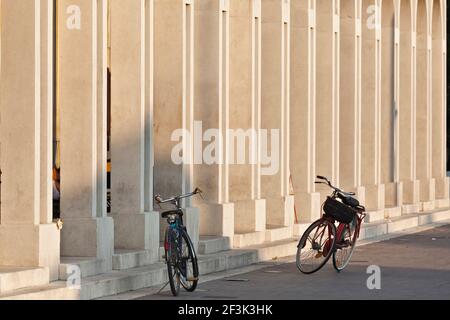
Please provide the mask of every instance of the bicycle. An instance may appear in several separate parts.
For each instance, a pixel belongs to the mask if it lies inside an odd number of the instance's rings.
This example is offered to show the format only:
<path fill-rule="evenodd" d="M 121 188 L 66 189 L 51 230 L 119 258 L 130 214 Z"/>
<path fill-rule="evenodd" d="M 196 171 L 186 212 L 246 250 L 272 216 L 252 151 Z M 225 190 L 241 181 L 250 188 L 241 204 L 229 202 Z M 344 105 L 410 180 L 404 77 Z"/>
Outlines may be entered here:
<path fill-rule="evenodd" d="M 164 242 L 165 256 L 165 260 L 167 265 L 170 288 L 174 296 L 179 296 L 181 285 L 187 292 L 193 292 L 196 290 L 199 278 L 199 273 L 197 257 L 193 244 L 183 223 L 183 212 L 181 206 L 181 200 L 187 198 L 197 195 L 201 195 L 202 191 L 197 188 L 194 192 L 163 200 L 159 194 L 154 198 L 157 204 L 162 204 L 169 203 L 175 206 L 177 209 L 164 212 L 161 215 L 163 219 L 167 219 L 168 225 L 165 234 Z"/>
<path fill-rule="evenodd" d="M 298 245 L 296 261 L 298 270 L 305 274 L 313 274 L 322 268 L 329 260 L 333 254 L 333 265 L 336 271 L 340 272 L 347 267 L 353 255 L 357 240 L 360 234 L 360 229 L 366 215 L 364 206 L 360 205 L 353 192 L 345 192 L 333 186 L 327 178 L 322 176 L 317 176 L 316 184 L 325 184 L 333 190 L 331 196 L 328 196 L 322 207 L 323 214 L 321 218 L 312 224 L 305 232 L 301 238 Z M 336 227 L 336 221 L 339 225 Z"/>

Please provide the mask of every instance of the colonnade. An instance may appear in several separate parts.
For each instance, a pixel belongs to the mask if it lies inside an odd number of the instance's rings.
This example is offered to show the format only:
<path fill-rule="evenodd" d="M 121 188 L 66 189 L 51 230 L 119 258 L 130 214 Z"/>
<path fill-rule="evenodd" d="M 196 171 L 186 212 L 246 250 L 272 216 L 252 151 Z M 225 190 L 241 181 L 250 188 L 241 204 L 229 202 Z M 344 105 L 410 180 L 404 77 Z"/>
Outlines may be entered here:
<path fill-rule="evenodd" d="M 110 271 L 113 252 L 147 250 L 153 262 L 158 260 L 164 225 L 152 200 L 155 194 L 166 196 L 188 192 L 197 186 L 204 190 L 204 199 L 185 200 L 186 223 L 196 245 L 201 237 L 228 237 L 235 248 L 277 240 L 276 230 L 284 230 L 290 238 L 297 224 L 311 222 L 320 216 L 321 204 L 330 190 L 314 184 L 316 174 L 325 175 L 344 189 L 355 192 L 369 210 L 368 222 L 449 206 L 449 182 L 446 173 L 446 0 L 57 0 L 1 0 L 0 122 L 0 162 L 2 173 L 0 236 L 0 266 L 50 266 L 52 279 L 56 279 L 60 256 L 99 258 L 104 271 Z M 52 222 L 53 109 L 59 111 L 61 180 L 61 210 L 64 227 L 60 232 Z M 107 160 L 111 161 L 111 214 L 106 211 L 107 173 Z M 277 170 L 270 172 L 267 159 L 277 160 Z M 238 156 L 238 146 L 245 146 L 245 160 Z M 228 134 L 230 129 L 244 134 L 244 139 Z"/>

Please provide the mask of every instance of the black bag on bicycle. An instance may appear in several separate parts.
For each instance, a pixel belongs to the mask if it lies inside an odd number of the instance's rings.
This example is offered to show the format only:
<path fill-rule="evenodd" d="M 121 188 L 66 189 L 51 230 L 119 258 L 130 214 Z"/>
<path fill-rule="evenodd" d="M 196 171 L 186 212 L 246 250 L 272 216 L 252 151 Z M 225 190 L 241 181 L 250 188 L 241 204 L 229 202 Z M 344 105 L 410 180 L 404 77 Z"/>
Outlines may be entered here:
<path fill-rule="evenodd" d="M 326 215 L 334 219 L 339 222 L 348 224 L 351 223 L 357 214 L 357 211 L 345 204 L 335 199 L 328 197 L 324 204 L 323 210 Z"/>

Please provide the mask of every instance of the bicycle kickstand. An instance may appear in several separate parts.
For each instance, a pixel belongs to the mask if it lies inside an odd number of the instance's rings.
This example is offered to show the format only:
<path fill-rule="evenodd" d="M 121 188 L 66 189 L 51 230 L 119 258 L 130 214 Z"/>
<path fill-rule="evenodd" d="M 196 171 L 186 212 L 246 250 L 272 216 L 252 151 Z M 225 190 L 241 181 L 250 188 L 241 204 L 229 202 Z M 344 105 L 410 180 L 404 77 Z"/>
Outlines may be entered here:
<path fill-rule="evenodd" d="M 159 294 L 168 286 L 170 282 L 168 282 L 156 293 Z"/>

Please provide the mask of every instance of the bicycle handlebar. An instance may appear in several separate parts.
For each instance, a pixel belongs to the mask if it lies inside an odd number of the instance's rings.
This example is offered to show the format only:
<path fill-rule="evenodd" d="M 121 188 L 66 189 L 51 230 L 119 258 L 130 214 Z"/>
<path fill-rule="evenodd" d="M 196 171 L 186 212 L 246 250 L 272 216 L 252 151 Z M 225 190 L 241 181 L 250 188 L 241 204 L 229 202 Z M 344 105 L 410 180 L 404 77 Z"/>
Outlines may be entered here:
<path fill-rule="evenodd" d="M 178 201 L 182 199 L 187 198 L 194 196 L 198 194 L 202 194 L 203 191 L 201 189 L 197 188 L 193 191 L 193 192 L 182 195 L 176 196 L 171 198 L 165 199 L 162 198 L 161 195 L 156 195 L 155 197 L 155 201 L 159 204 L 172 203 L 176 201 Z"/>
<path fill-rule="evenodd" d="M 324 184 L 328 186 L 336 192 L 346 196 L 355 196 L 356 194 L 352 192 L 346 192 L 336 187 L 334 187 L 328 179 L 328 178 L 321 176 L 317 176 L 317 179 L 321 180 L 325 180 L 323 181 L 316 181 L 315 184 Z"/>

